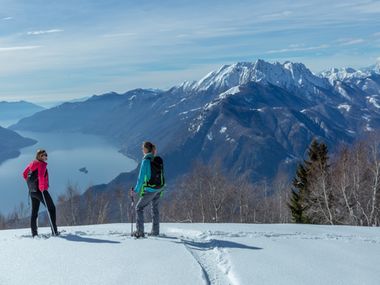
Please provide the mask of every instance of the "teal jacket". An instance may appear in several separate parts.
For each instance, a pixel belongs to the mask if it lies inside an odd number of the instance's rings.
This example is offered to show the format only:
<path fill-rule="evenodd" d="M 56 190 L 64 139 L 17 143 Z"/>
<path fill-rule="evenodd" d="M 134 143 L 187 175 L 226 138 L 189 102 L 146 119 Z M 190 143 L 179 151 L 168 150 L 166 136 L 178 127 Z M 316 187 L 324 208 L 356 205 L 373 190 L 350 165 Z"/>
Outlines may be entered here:
<path fill-rule="evenodd" d="M 151 173 L 150 160 L 146 158 L 152 158 L 154 157 L 152 153 L 147 153 L 143 158 L 140 168 L 138 179 L 136 184 L 134 188 L 134 192 L 142 194 L 141 190 L 148 192 L 155 192 L 158 190 L 156 189 L 151 188 L 147 187 L 144 187 L 145 182 L 149 181 L 151 177 Z"/>

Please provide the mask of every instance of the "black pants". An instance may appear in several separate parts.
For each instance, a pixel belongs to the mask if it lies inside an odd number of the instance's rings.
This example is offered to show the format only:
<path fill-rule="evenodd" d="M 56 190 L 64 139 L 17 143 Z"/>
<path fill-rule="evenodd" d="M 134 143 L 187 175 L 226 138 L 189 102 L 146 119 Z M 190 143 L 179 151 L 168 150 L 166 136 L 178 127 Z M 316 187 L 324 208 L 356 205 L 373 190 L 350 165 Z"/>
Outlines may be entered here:
<path fill-rule="evenodd" d="M 32 234 L 33 236 L 38 234 L 37 221 L 40 204 L 41 201 L 48 209 L 50 215 L 53 228 L 52 231 L 54 230 L 53 234 L 57 234 L 56 217 L 56 211 L 55 206 L 51 197 L 48 191 L 38 191 L 36 192 L 32 192 L 31 195 L 32 206 L 31 223 L 31 228 Z M 47 205 L 45 205 L 44 200 L 42 195 L 44 195 L 46 202 Z"/>

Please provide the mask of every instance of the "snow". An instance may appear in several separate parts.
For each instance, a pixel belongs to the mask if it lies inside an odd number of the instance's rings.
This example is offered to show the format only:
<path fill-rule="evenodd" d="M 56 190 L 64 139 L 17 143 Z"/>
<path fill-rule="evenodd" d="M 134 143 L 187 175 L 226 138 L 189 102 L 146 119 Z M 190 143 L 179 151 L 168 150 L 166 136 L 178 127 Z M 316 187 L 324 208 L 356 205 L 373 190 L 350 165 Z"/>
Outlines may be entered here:
<path fill-rule="evenodd" d="M 240 92 L 240 88 L 239 86 L 235 86 L 224 92 L 219 95 L 219 99 L 223 99 L 229 96 L 230 95 L 234 95 L 239 93 Z"/>
<path fill-rule="evenodd" d="M 351 100 L 351 99 L 347 92 L 346 91 L 346 90 L 341 87 L 340 86 L 341 83 L 339 82 L 337 82 L 337 89 L 340 94 L 345 98 L 349 100 Z"/>
<path fill-rule="evenodd" d="M 209 110 L 213 108 L 213 107 L 218 105 L 224 99 L 228 97 L 239 93 L 240 91 L 240 90 L 239 86 L 235 86 L 220 94 L 219 94 L 218 98 L 217 98 L 210 102 L 205 105 L 204 108 L 205 110 Z"/>
<path fill-rule="evenodd" d="M 342 104 L 338 106 L 338 109 L 343 109 L 347 112 L 349 112 L 351 108 L 351 106 L 347 104 Z"/>
<path fill-rule="evenodd" d="M 178 114 L 180 115 L 185 115 L 191 112 L 193 112 L 197 111 L 201 109 L 201 107 L 197 108 L 194 108 L 188 111 L 185 111 Z"/>
<path fill-rule="evenodd" d="M 328 78 L 329 81 L 333 86 L 335 81 L 342 81 L 355 78 L 364 78 L 369 75 L 361 71 L 353 69 L 354 68 L 341 68 L 340 69 L 336 68 L 332 68 L 332 69 L 328 71 L 322 72 L 321 76 Z"/>
<path fill-rule="evenodd" d="M 379 83 L 377 81 L 373 76 L 374 74 L 379 73 L 379 69 L 380 65 L 378 64 L 359 70 L 356 70 L 352 68 L 334 68 L 328 71 L 322 72 L 319 76 L 326 78 L 335 89 L 339 93 L 344 97 L 350 101 L 355 99 L 354 97 L 350 97 L 348 93 L 352 92 L 347 87 L 355 89 L 359 87 L 363 91 L 368 94 L 378 94 L 380 89 Z"/>
<path fill-rule="evenodd" d="M 219 132 L 222 134 L 226 132 L 227 128 L 228 127 L 223 126 L 223 128 L 222 126 Z"/>
<path fill-rule="evenodd" d="M 188 284 L 194 285 L 201 284 L 235 285 L 240 284 L 302 284 L 371 285 L 380 284 L 380 279 L 378 258 L 380 254 L 380 228 L 283 224 L 271 225 L 259 224 L 161 224 L 161 231 L 165 236 L 136 240 L 129 236 L 130 224 L 108 224 L 60 228 L 67 230 L 59 237 L 32 239 L 29 235 L 29 229 L 11 230 L 0 231 L 0 249 L 2 258 L 0 260 L 0 284 L 8 285 L 81 284 L 140 284 L 163 284 L 167 285 Z M 49 232 L 48 228 L 40 228 L 40 233 Z M 147 224 L 148 231 L 151 226 Z"/>
<path fill-rule="evenodd" d="M 377 62 L 374 67 L 373 70 L 375 73 L 380 74 L 380 57 L 379 59 L 378 57 Z"/>
<path fill-rule="evenodd" d="M 199 81 L 190 83 L 185 82 L 177 87 L 184 89 L 182 90 L 197 92 L 202 91 L 216 91 L 223 92 L 232 88 L 251 82 L 266 84 L 270 83 L 286 89 L 292 89 L 296 87 L 302 87 L 306 93 L 319 93 L 318 88 L 314 88 L 315 86 L 327 89 L 330 88 L 328 80 L 324 78 L 315 75 L 301 63 L 296 63 L 286 62 L 282 64 L 277 62 L 275 63 L 270 63 L 263 60 L 258 60 L 255 62 L 240 62 L 230 65 L 225 65 L 218 69 L 209 73 Z"/>
<path fill-rule="evenodd" d="M 379 105 L 378 99 L 374 98 L 379 96 L 375 95 L 373 96 L 368 96 L 367 99 L 369 102 L 370 103 L 375 107 L 378 108 L 380 108 L 380 103 Z"/>
<path fill-rule="evenodd" d="M 373 132 L 375 130 L 368 124 L 366 124 L 365 130 L 369 132 Z"/>

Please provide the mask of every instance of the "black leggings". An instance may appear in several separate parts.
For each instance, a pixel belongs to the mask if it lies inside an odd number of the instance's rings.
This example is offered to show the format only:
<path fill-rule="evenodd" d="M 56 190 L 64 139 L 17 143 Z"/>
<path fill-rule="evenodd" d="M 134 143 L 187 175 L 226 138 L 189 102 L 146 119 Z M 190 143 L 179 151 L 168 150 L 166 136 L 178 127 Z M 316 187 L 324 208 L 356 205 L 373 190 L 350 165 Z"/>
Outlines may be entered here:
<path fill-rule="evenodd" d="M 32 192 L 31 195 L 32 206 L 31 223 L 31 228 L 32 234 L 33 236 L 38 234 L 37 221 L 40 203 L 41 202 L 46 206 L 49 212 L 51 218 L 52 226 L 53 226 L 52 233 L 55 234 L 57 233 L 56 218 L 56 211 L 55 206 L 51 197 L 48 191 L 38 191 L 36 192 Z M 44 200 L 42 195 L 44 195 L 45 200 L 47 205 L 45 205 Z"/>

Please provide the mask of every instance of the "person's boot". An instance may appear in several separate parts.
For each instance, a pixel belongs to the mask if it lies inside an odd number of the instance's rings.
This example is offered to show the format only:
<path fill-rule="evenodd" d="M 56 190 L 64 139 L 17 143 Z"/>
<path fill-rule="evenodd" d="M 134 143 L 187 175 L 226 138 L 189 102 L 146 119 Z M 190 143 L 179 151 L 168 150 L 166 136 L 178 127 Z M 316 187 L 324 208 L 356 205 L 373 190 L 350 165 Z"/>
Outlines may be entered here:
<path fill-rule="evenodd" d="M 133 237 L 138 238 L 144 238 L 145 236 L 144 232 L 139 231 L 135 231 L 132 235 Z"/>
<path fill-rule="evenodd" d="M 52 236 L 59 236 L 60 234 L 60 233 L 57 228 L 58 227 L 54 226 L 54 232 L 52 229 Z"/>

